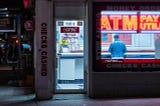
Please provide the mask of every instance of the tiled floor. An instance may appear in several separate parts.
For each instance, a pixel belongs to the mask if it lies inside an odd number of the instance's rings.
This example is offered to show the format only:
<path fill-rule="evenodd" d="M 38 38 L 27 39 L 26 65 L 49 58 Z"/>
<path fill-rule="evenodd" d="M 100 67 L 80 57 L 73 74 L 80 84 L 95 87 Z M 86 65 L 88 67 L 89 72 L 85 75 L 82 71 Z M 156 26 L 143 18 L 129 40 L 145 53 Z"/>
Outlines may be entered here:
<path fill-rule="evenodd" d="M 160 106 L 160 97 L 158 98 L 112 98 L 94 99 L 90 98 L 85 94 L 58 94 L 54 95 L 52 99 L 48 100 L 38 101 L 35 100 L 35 94 L 34 94 L 32 89 L 28 87 L 29 88 L 21 87 L 4 86 L 0 86 L 0 106 Z"/>

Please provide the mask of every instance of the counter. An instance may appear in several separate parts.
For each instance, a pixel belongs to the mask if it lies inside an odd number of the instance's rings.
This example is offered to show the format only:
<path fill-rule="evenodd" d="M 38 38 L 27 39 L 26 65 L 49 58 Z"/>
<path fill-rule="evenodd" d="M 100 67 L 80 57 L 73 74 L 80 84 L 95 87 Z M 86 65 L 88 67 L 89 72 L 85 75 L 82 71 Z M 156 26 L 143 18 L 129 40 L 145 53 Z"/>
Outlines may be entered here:
<path fill-rule="evenodd" d="M 58 80 L 78 80 L 76 79 L 80 80 L 83 79 L 84 70 L 83 66 L 84 68 L 84 62 L 83 53 L 60 53 L 62 54 L 58 54 L 57 57 L 58 61 L 57 74 Z"/>

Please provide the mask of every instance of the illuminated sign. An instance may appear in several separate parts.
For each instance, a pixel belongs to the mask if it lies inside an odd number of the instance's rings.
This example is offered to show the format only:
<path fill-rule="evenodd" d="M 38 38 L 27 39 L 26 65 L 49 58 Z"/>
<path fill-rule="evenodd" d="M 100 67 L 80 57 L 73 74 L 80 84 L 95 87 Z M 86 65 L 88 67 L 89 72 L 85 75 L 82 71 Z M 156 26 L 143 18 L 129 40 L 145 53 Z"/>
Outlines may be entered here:
<path fill-rule="evenodd" d="M 100 21 L 101 27 L 100 27 L 102 32 L 122 33 L 152 33 L 160 33 L 160 12 L 134 12 L 136 11 L 129 12 L 123 11 L 117 12 L 111 11 L 113 12 L 107 11 L 102 11 Z"/>
<path fill-rule="evenodd" d="M 61 33 L 79 33 L 79 27 L 61 27 Z"/>
<path fill-rule="evenodd" d="M 7 18 L 0 18 L 0 32 L 15 32 L 15 26 L 16 28 L 15 19 Z"/>

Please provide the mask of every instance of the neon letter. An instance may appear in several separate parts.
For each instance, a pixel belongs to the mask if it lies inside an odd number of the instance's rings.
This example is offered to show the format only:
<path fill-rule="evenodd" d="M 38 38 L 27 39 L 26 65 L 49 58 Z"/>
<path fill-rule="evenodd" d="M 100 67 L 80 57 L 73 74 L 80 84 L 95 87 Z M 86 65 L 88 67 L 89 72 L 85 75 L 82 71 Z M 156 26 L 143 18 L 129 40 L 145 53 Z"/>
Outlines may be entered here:
<path fill-rule="evenodd" d="M 110 22 L 109 21 L 108 16 L 101 16 L 100 22 L 101 28 L 101 30 L 111 30 Z"/>
<path fill-rule="evenodd" d="M 122 18 L 119 14 L 119 17 L 118 15 L 116 16 L 110 16 L 110 19 L 113 20 L 113 30 L 119 30 L 119 20 L 123 19 Z"/>
<path fill-rule="evenodd" d="M 137 30 L 137 16 L 129 16 L 125 15 L 124 17 L 123 15 L 123 30 Z"/>
<path fill-rule="evenodd" d="M 153 15 L 154 22 L 158 22 L 158 20 L 159 16 L 157 15 Z"/>
<path fill-rule="evenodd" d="M 148 15 L 146 19 L 146 22 L 153 22 L 153 19 L 151 15 Z"/>
<path fill-rule="evenodd" d="M 146 16 L 145 15 L 141 15 L 140 18 L 140 22 L 144 22 L 146 20 Z"/>

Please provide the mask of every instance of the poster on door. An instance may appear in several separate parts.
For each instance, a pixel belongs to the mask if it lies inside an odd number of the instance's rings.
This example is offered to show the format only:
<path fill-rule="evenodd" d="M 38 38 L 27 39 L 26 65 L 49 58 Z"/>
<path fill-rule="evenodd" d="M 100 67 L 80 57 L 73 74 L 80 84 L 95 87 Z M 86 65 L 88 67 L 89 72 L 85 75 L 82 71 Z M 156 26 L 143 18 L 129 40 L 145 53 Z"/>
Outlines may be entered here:
<path fill-rule="evenodd" d="M 58 43 L 57 41 L 58 44 L 57 44 L 60 51 L 58 52 L 65 53 L 80 52 L 84 51 L 83 50 L 83 35 L 84 37 L 83 32 L 83 21 L 61 21 L 61 24 L 58 24 L 57 33 L 58 31 L 57 37 L 58 35 L 57 39 Z"/>

